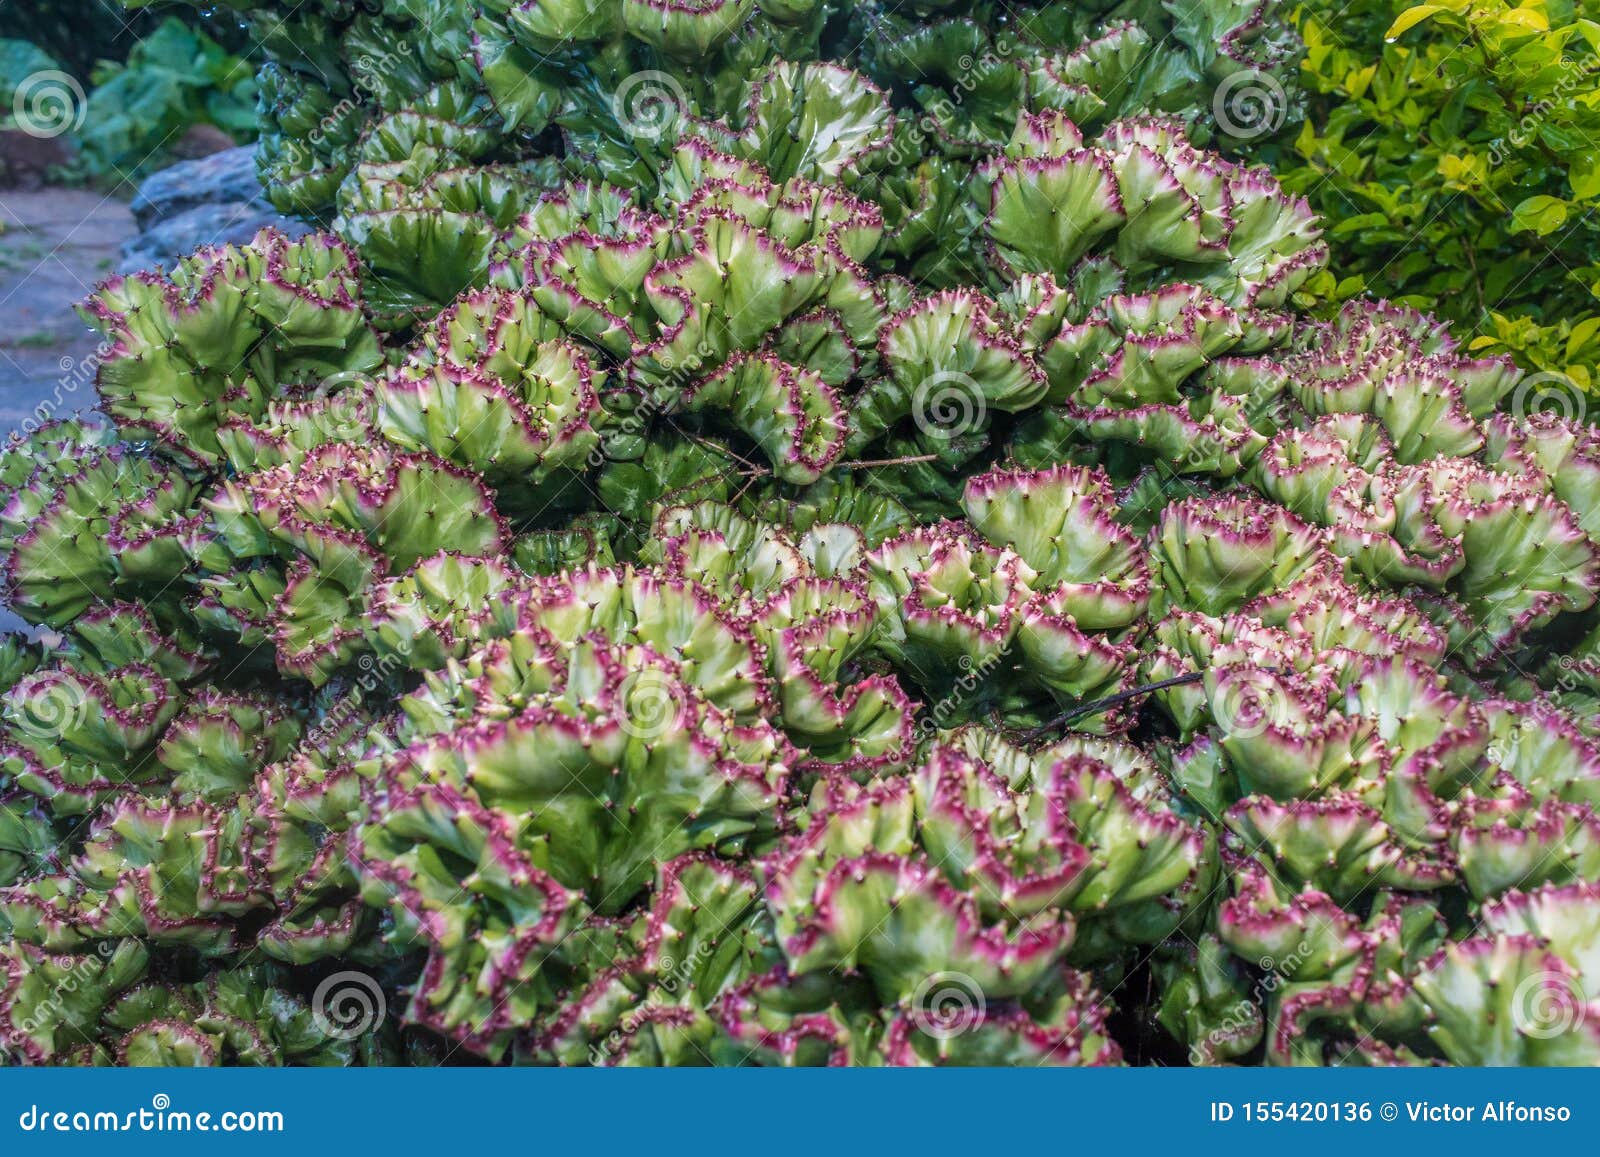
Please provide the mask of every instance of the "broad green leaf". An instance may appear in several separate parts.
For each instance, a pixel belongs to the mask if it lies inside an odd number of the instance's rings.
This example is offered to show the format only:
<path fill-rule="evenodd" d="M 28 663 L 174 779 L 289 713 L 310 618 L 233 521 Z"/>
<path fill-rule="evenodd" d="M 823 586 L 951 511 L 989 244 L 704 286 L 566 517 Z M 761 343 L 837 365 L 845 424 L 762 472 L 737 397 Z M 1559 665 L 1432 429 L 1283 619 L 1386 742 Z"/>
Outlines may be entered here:
<path fill-rule="evenodd" d="M 1542 32 L 1549 32 L 1549 22 L 1541 12 L 1528 8 L 1519 8 L 1500 14 L 1499 23 L 1513 33 L 1519 30 Z"/>
<path fill-rule="evenodd" d="M 1409 9 L 1398 16 L 1384 34 L 1387 41 L 1394 41 L 1405 32 L 1433 15 L 1446 10 L 1443 4 L 1424 4 Z"/>
<path fill-rule="evenodd" d="M 1511 225 L 1514 230 L 1530 230 L 1540 236 L 1546 236 L 1562 226 L 1568 218 L 1568 204 L 1559 198 L 1541 194 L 1530 197 L 1519 203 L 1513 211 Z"/>
<path fill-rule="evenodd" d="M 1588 200 L 1600 197 L 1600 158 L 1592 156 L 1580 156 L 1569 168 L 1568 177 L 1575 199 Z"/>
<path fill-rule="evenodd" d="M 1378 64 L 1374 63 L 1362 68 L 1352 70 L 1346 75 L 1344 85 L 1352 100 L 1360 100 L 1366 93 L 1378 69 Z"/>
<path fill-rule="evenodd" d="M 1566 353 L 1569 358 L 1574 358 L 1585 344 L 1589 342 L 1600 329 L 1600 317 L 1591 317 L 1583 320 L 1574 325 L 1566 343 Z"/>

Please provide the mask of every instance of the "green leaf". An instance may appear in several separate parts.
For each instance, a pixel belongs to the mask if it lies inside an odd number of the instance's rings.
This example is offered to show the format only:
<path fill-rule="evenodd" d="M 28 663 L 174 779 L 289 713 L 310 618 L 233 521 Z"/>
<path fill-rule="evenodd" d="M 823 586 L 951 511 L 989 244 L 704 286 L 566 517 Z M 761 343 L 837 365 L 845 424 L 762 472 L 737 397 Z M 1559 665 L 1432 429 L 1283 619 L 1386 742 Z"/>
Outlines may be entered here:
<path fill-rule="evenodd" d="M 1435 14 L 1446 10 L 1446 6 L 1439 4 L 1424 4 L 1412 8 L 1400 14 L 1394 21 L 1384 35 L 1386 40 L 1391 41 L 1395 40 L 1406 31 Z"/>
<path fill-rule="evenodd" d="M 1573 162 L 1568 172 L 1568 179 L 1576 199 L 1589 200 L 1600 197 L 1600 159 L 1592 156 L 1582 156 Z"/>
<path fill-rule="evenodd" d="M 1519 203 L 1513 211 L 1511 225 L 1514 230 L 1530 230 L 1541 236 L 1546 236 L 1562 226 L 1566 222 L 1568 214 L 1568 203 L 1558 198 L 1542 194 L 1530 197 Z"/>
<path fill-rule="evenodd" d="M 1589 342 L 1600 329 L 1600 317 L 1590 317 L 1574 325 L 1568 337 L 1566 345 L 1566 354 L 1569 359 L 1576 358 L 1585 345 Z"/>

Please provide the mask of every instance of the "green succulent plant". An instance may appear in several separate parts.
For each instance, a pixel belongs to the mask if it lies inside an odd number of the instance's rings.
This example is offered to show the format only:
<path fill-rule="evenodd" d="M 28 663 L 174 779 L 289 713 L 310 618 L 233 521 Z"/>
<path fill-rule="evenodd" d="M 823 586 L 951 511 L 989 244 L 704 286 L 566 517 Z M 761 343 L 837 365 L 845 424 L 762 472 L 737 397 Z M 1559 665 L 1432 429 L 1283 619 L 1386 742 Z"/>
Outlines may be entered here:
<path fill-rule="evenodd" d="M 911 84 L 903 70 L 995 41 L 988 9 L 838 13 L 791 5 L 631 3 L 474 8 L 400 43 L 407 16 L 309 8 L 299 56 L 328 64 L 384 44 L 420 63 L 386 72 L 342 144 L 301 171 L 342 233 L 206 251 L 166 277 L 110 281 L 85 308 L 111 340 L 99 384 L 108 421 L 49 425 L 1 455 L 0 558 L 10 607 L 62 637 L 50 660 L 15 641 L 0 670 L 0 906 L 8 1048 L 29 1063 L 420 1063 L 877 1065 L 1114 1064 L 1148 1055 L 1111 1026 L 1113 1000 L 1193 1063 L 1588 1063 L 1586 1021 L 1545 1023 L 1556 988 L 1586 1003 L 1591 893 L 1600 883 L 1592 636 L 1600 578 L 1593 440 L 1578 422 L 1505 410 L 1521 379 L 1505 359 L 1474 359 L 1426 315 L 1366 302 L 1320 320 L 1300 308 L 1328 261 L 1320 220 L 1267 174 L 1208 152 L 1181 119 L 1130 112 L 1096 68 L 1143 76 L 1136 24 L 1078 46 L 1104 13 L 1043 7 L 1013 75 L 986 71 L 982 100 L 941 103 L 955 78 Z M 1251 9 L 1231 10 L 1179 29 L 1156 92 L 1185 108 L 1276 42 Z M 625 140 L 609 97 L 643 70 L 684 97 Z M 356 971 L 372 1013 L 351 1035 L 329 1030 L 327 979 Z M 839 21 L 896 30 L 854 63 L 828 58 Z M 78 1000 L 51 1006 L 39 994 L 79 967 Z M 913 179 L 895 148 L 927 136 Z"/>

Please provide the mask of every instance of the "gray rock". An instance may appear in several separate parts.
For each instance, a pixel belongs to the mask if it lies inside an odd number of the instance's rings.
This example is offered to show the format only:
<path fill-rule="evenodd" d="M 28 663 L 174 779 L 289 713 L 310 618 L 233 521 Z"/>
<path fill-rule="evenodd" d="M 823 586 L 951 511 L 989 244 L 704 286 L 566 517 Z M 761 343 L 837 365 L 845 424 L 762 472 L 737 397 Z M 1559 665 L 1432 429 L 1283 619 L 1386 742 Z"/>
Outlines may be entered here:
<path fill-rule="evenodd" d="M 293 237 L 302 236 L 313 230 L 303 222 L 282 216 L 269 207 L 256 202 L 233 201 L 216 204 L 201 204 L 157 223 L 124 245 L 119 270 L 125 273 L 162 266 L 170 268 L 176 261 L 203 246 L 248 243 L 263 227 L 274 227 Z"/>
<path fill-rule="evenodd" d="M 195 160 L 178 163 L 152 175 L 142 183 L 129 207 L 141 229 L 149 229 L 158 222 L 176 217 L 201 206 L 260 200 L 261 190 L 255 166 L 255 149 L 253 145 L 234 148 Z"/>

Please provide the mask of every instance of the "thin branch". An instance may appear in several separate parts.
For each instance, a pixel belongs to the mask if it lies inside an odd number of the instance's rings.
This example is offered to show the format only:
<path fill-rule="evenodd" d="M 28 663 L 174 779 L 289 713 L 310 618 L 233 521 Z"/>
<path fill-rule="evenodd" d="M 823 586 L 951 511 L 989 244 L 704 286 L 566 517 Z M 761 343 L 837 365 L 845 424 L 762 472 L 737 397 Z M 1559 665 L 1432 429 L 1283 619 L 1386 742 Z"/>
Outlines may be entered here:
<path fill-rule="evenodd" d="M 893 458 L 873 460 L 861 460 L 841 463 L 835 468 L 843 470 L 851 470 L 917 464 L 938 460 L 939 454 L 923 454 Z"/>
<path fill-rule="evenodd" d="M 1193 672 L 1139 686 L 1102 699 L 1079 705 L 1038 726 L 1022 737 L 1022 743 L 1030 745 L 1046 733 L 1083 716 L 1098 715 L 1129 701 L 1169 688 L 1197 683 L 1204 679 L 1206 672 Z M 1285 674 L 1283 670 L 1272 668 L 1259 668 L 1262 672 L 1276 676 Z"/>
<path fill-rule="evenodd" d="M 767 468 L 741 455 L 725 444 L 711 440 L 691 431 L 685 430 L 669 419 L 668 422 L 674 431 L 693 443 L 711 452 L 733 459 L 745 467 L 747 471 L 767 472 Z"/>

